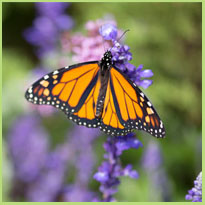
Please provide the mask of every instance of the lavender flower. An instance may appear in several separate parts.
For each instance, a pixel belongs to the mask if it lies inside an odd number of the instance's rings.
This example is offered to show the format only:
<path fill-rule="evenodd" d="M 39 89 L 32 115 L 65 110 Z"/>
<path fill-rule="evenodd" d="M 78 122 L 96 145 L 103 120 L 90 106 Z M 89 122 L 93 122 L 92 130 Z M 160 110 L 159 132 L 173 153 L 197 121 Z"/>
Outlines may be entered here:
<path fill-rule="evenodd" d="M 38 14 L 41 15 L 46 16 L 53 19 L 54 18 L 58 17 L 60 15 L 65 12 L 65 11 L 69 5 L 71 3 L 63 2 L 65 3 L 59 2 L 38 2 L 40 3 L 35 3 L 36 9 Z"/>
<path fill-rule="evenodd" d="M 54 2 L 56 3 L 46 2 L 39 2 L 41 3 L 36 3 L 36 8 L 39 15 L 36 18 L 33 23 L 33 26 L 25 30 L 23 34 L 24 37 L 29 43 L 38 48 L 37 51 L 37 56 L 41 57 L 45 55 L 45 53 L 50 52 L 51 52 L 56 49 L 57 44 L 60 37 L 60 33 L 66 30 L 69 30 L 73 25 L 73 20 L 69 16 L 65 14 L 65 11 L 69 5 L 68 3 Z"/>
<path fill-rule="evenodd" d="M 65 187 L 64 188 L 62 192 L 62 196 L 61 197 L 63 201 L 68 202 L 87 202 L 92 201 L 92 200 L 95 196 L 96 195 L 95 193 L 90 191 L 86 188 L 80 185 L 73 184 L 75 185 L 69 185 Z"/>
<path fill-rule="evenodd" d="M 66 155 L 69 156 L 68 165 L 71 166 L 75 166 L 76 170 L 75 179 L 75 183 L 73 184 L 66 185 L 62 188 L 60 196 L 63 201 L 76 201 L 81 202 L 92 201 L 92 199 L 95 195 L 95 193 L 91 192 L 88 187 L 89 182 L 95 162 L 95 158 L 94 156 L 92 144 L 93 142 L 99 134 L 99 130 L 90 128 L 75 126 L 73 130 L 74 131 L 69 132 L 68 137 L 68 139 L 66 143 L 64 143 Z"/>
<path fill-rule="evenodd" d="M 163 161 L 160 148 L 158 144 L 154 142 L 150 142 L 147 147 L 142 158 L 142 165 L 148 176 L 150 184 L 149 195 L 150 201 L 170 201 L 171 197 L 171 187 L 165 171 L 162 165 Z"/>
<path fill-rule="evenodd" d="M 73 131 L 69 133 L 70 138 L 69 139 L 67 143 L 68 143 L 70 147 L 70 151 L 75 154 L 72 158 L 73 164 L 74 162 L 77 169 L 76 182 L 78 185 L 79 183 L 83 186 L 87 186 L 90 176 L 91 176 L 93 167 L 95 163 L 95 158 L 94 156 L 92 144 L 95 139 L 99 136 L 100 132 L 98 129 L 83 127 L 85 126 L 75 126 Z"/>
<path fill-rule="evenodd" d="M 99 30 L 100 35 L 106 40 L 110 40 L 118 38 L 117 37 L 117 27 L 115 25 L 111 24 L 105 24 L 101 26 Z"/>
<path fill-rule="evenodd" d="M 15 177 L 20 180 L 26 183 L 33 181 L 39 176 L 40 171 L 44 165 L 46 158 L 49 145 L 48 140 L 48 136 L 44 129 L 40 125 L 40 121 L 37 117 L 28 115 L 29 116 L 23 116 L 18 118 L 12 127 L 11 131 L 9 132 L 8 139 L 8 144 L 11 155 L 11 158 L 13 162 L 15 171 Z"/>
<path fill-rule="evenodd" d="M 91 144 L 92 142 L 99 133 L 99 131 L 95 129 L 89 129 L 83 126 L 80 130 L 78 126 L 75 126 L 75 129 L 69 133 L 68 139 L 63 144 L 58 146 L 55 150 L 47 155 L 47 159 L 43 168 L 40 175 L 36 181 L 31 184 L 28 188 L 26 196 L 29 201 L 45 202 L 62 200 L 63 201 L 91 201 L 95 193 L 90 192 L 88 188 L 88 181 L 91 175 L 94 161 Z M 64 184 L 68 174 L 71 166 L 76 167 L 76 171 L 75 182 L 73 185 L 69 184 Z M 79 197 L 76 196 L 79 195 Z"/>
<path fill-rule="evenodd" d="M 129 134 L 123 138 L 121 137 L 110 137 L 108 138 L 106 143 L 104 143 L 104 148 L 107 153 L 104 156 L 105 160 L 98 169 L 98 172 L 94 175 L 94 179 L 95 179 L 101 183 L 100 188 L 101 193 L 102 191 L 103 197 L 103 201 L 109 202 L 111 201 L 115 201 L 116 200 L 112 197 L 118 190 L 117 188 L 120 183 L 119 177 L 122 176 L 129 176 L 129 177 L 137 179 L 138 177 L 138 173 L 134 170 L 132 169 L 132 165 L 127 165 L 124 169 L 120 164 L 120 157 L 123 151 L 132 148 L 138 149 L 142 145 L 140 141 L 135 138 L 134 134 Z"/>
<path fill-rule="evenodd" d="M 113 45 L 114 46 L 110 49 L 113 57 L 112 59 L 114 64 L 128 76 L 136 85 L 141 86 L 144 88 L 148 88 L 152 83 L 152 80 L 145 79 L 143 78 L 148 78 L 153 76 L 153 72 L 152 71 L 148 69 L 146 70 L 142 70 L 143 66 L 144 65 L 139 65 L 137 70 L 135 66 L 128 62 L 133 59 L 132 58 L 132 53 L 128 50 L 130 50 L 129 46 L 125 45 L 121 45 L 117 40 L 117 30 L 115 26 L 111 24 L 104 24 L 99 30 L 99 32 L 104 39 L 107 40 L 111 40 Z"/>
<path fill-rule="evenodd" d="M 161 165 L 163 160 L 162 159 L 161 151 L 160 148 L 158 144 L 154 142 L 150 142 L 148 145 L 142 158 L 142 164 L 143 168 L 147 171 L 152 172 L 156 171 Z"/>
<path fill-rule="evenodd" d="M 67 165 L 68 157 L 70 156 L 66 156 L 65 153 L 64 146 L 59 146 L 55 151 L 48 154 L 47 159 L 42 170 L 41 174 L 38 179 L 29 186 L 27 192 L 26 196 L 29 201 L 40 202 L 49 202 L 56 201 L 58 197 L 58 195 L 62 188 L 64 182 L 67 169 Z"/>
<path fill-rule="evenodd" d="M 91 21 L 87 22 L 85 26 L 85 27 L 87 31 L 87 36 L 77 33 L 73 36 L 71 38 L 71 45 L 68 44 L 68 51 L 71 47 L 71 51 L 73 52 L 73 56 L 72 58 L 74 62 L 83 62 L 88 61 L 97 60 L 101 59 L 102 56 L 105 51 L 104 50 L 103 43 L 105 47 L 110 47 L 111 44 L 108 42 L 103 42 L 103 39 L 102 38 L 99 33 L 99 29 L 103 22 L 99 20 L 95 21 L 97 22 Z"/>
<path fill-rule="evenodd" d="M 187 200 L 192 200 L 192 202 L 202 202 L 202 173 L 201 171 L 194 182 L 194 186 L 190 191 L 189 189 L 188 193 L 185 198 Z"/>

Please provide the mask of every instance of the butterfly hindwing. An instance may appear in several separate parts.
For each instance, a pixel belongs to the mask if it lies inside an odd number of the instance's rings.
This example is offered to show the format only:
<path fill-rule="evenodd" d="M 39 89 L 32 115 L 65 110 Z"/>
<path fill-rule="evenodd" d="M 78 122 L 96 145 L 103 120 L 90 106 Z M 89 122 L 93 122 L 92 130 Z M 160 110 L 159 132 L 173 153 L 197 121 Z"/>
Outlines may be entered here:
<path fill-rule="evenodd" d="M 100 129 L 110 135 L 121 135 L 121 133 L 124 133 L 125 129 L 125 128 L 121 123 L 117 114 L 117 112 L 116 107 L 114 103 L 113 94 L 111 90 L 111 80 L 109 77 L 107 88 L 105 97 L 104 106 L 101 119 L 101 124 Z"/>
<path fill-rule="evenodd" d="M 95 76 L 94 81 L 90 84 L 92 88 L 87 90 L 88 94 L 85 99 L 86 100 L 82 100 L 82 105 L 80 105 L 80 109 L 78 109 L 78 111 L 69 114 L 69 119 L 73 120 L 75 122 L 80 125 L 83 125 L 89 127 L 98 127 L 100 124 L 100 119 L 95 117 L 96 113 L 96 109 L 97 101 L 101 84 L 99 74 Z M 86 95 L 86 92 L 85 93 Z"/>
<path fill-rule="evenodd" d="M 144 130 L 145 131 L 156 137 L 164 137 L 165 133 L 164 127 L 159 117 L 151 103 L 148 99 L 138 87 L 122 73 L 118 68 L 112 67 L 110 70 L 110 77 L 108 87 L 108 91 L 106 95 L 106 99 L 110 99 L 111 105 L 113 104 L 115 112 L 117 115 L 118 122 L 118 127 L 112 126 L 111 122 L 111 118 L 110 109 L 108 109 L 108 104 L 105 99 L 105 105 L 107 105 L 107 110 L 106 107 L 103 111 L 102 124 L 102 128 L 101 128 L 104 132 L 109 133 L 112 135 L 124 135 L 130 132 L 134 129 Z"/>

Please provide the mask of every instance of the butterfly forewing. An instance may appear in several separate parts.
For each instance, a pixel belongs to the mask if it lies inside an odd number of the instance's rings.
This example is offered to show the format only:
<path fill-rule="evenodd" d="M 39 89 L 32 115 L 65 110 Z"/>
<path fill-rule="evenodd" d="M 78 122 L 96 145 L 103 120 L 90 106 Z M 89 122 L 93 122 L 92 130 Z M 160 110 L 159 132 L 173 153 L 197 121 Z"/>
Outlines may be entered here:
<path fill-rule="evenodd" d="M 89 63 L 80 64 L 72 66 L 68 68 L 62 68 L 46 75 L 36 82 L 27 90 L 25 95 L 26 99 L 35 104 L 44 104 L 51 105 L 55 107 L 60 109 L 67 114 L 68 117 L 79 124 L 96 127 L 99 119 L 95 119 L 95 110 L 97 98 L 100 86 L 99 77 L 99 67 L 98 62 L 87 62 Z"/>

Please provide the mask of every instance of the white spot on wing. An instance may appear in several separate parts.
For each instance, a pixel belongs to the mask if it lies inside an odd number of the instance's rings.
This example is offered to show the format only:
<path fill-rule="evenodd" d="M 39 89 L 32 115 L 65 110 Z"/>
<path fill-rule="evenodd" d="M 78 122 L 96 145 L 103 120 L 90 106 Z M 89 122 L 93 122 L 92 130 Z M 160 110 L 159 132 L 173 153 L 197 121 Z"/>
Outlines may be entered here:
<path fill-rule="evenodd" d="M 28 90 L 28 93 L 32 93 L 32 88 L 31 86 Z"/>
<path fill-rule="evenodd" d="M 47 76 L 46 74 L 44 77 L 45 80 L 49 78 L 48 74 Z"/>
<path fill-rule="evenodd" d="M 53 75 L 58 74 L 60 72 L 57 70 L 53 72 Z"/>
<path fill-rule="evenodd" d="M 160 123 L 160 127 L 163 128 L 163 124 L 161 120 Z"/>
<path fill-rule="evenodd" d="M 140 95 L 144 98 L 144 95 L 141 91 Z"/>
<path fill-rule="evenodd" d="M 147 103 L 150 108 L 152 105 L 152 104 L 148 101 Z"/>

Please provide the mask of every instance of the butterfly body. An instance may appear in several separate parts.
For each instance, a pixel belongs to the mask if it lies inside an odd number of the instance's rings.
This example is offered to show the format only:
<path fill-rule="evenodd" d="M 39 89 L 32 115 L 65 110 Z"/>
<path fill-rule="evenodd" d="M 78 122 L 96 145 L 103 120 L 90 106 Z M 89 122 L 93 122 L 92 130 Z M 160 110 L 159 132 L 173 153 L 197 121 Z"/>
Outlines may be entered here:
<path fill-rule="evenodd" d="M 112 64 L 112 56 L 110 51 L 107 51 L 104 55 L 104 56 L 99 63 L 100 71 L 99 71 L 101 86 L 99 91 L 99 95 L 97 100 L 96 109 L 96 117 L 101 117 L 104 105 L 104 101 L 106 93 L 108 81 L 109 79 L 109 70 Z"/>
<path fill-rule="evenodd" d="M 46 75 L 33 84 L 26 92 L 25 96 L 27 100 L 35 104 L 45 104 L 54 106 L 62 111 L 67 115 L 69 119 L 73 121 L 79 125 L 83 125 L 89 127 L 99 127 L 101 130 L 109 135 L 125 135 L 136 129 L 145 131 L 156 137 L 164 138 L 165 134 L 165 130 L 163 124 L 151 103 L 143 93 L 135 84 L 112 63 L 112 55 L 110 51 L 107 51 L 101 60 L 82 63 L 59 69 Z"/>

